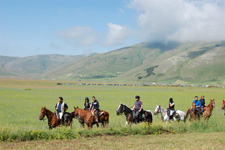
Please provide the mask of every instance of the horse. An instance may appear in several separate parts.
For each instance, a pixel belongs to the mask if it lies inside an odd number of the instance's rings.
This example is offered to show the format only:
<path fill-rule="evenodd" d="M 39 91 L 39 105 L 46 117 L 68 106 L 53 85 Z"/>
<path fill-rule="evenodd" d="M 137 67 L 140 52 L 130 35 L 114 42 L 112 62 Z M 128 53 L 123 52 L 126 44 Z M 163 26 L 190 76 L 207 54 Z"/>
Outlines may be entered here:
<path fill-rule="evenodd" d="M 201 115 L 196 109 L 196 103 L 192 103 L 192 107 L 188 109 L 187 113 L 186 114 L 187 119 L 189 114 L 190 114 L 189 122 L 190 121 L 192 121 L 197 119 L 200 120 Z"/>
<path fill-rule="evenodd" d="M 55 127 L 60 125 L 57 115 L 49 110 L 45 107 L 42 106 L 42 108 L 39 116 L 39 120 L 44 120 L 44 117 L 47 116 L 49 128 L 49 130 Z M 72 121 L 73 117 L 72 119 L 71 114 L 67 113 L 65 113 L 64 117 L 67 116 L 67 118 L 65 118 L 64 124 L 61 124 L 67 126 L 68 126 L 68 125 L 72 127 Z"/>
<path fill-rule="evenodd" d="M 156 114 L 161 113 L 161 118 L 163 122 L 166 121 L 166 126 L 167 124 L 170 119 L 166 109 L 165 109 L 159 105 L 156 105 L 155 112 L 154 110 L 154 115 L 158 115 Z M 180 121 L 180 120 L 184 122 L 184 124 L 186 120 L 186 116 L 185 112 L 178 110 L 177 110 L 175 115 L 173 117 L 173 121 Z"/>
<path fill-rule="evenodd" d="M 119 115 L 124 113 L 126 117 L 126 125 L 129 125 L 127 124 L 131 125 L 133 123 L 137 123 L 134 118 L 133 113 L 133 112 L 127 105 L 120 103 L 120 104 L 116 112 L 118 116 Z M 141 121 L 140 119 L 140 122 L 148 122 L 149 126 L 153 121 L 153 116 L 151 111 L 149 110 L 145 110 L 143 114 L 144 114 L 144 119 L 143 117 Z"/>
<path fill-rule="evenodd" d="M 221 109 L 224 109 L 225 111 L 225 101 L 224 99 L 222 105 Z M 225 112 L 224 110 L 224 114 L 225 116 Z"/>
<path fill-rule="evenodd" d="M 211 100 L 210 98 L 210 102 L 208 106 L 204 107 L 204 111 L 203 114 L 204 120 L 207 120 L 207 122 L 212 114 L 212 111 L 215 106 L 215 99 Z"/>
<path fill-rule="evenodd" d="M 109 121 L 109 113 L 106 111 L 102 111 L 99 113 L 98 122 L 97 124 L 94 114 L 94 112 L 89 110 L 84 110 L 77 107 L 76 109 L 74 106 L 74 116 L 82 125 L 84 128 L 84 124 L 85 122 L 87 126 L 92 128 L 93 125 L 96 124 L 98 128 L 99 127 L 98 123 L 101 123 L 103 128 L 104 127 L 107 125 L 108 125 Z"/>

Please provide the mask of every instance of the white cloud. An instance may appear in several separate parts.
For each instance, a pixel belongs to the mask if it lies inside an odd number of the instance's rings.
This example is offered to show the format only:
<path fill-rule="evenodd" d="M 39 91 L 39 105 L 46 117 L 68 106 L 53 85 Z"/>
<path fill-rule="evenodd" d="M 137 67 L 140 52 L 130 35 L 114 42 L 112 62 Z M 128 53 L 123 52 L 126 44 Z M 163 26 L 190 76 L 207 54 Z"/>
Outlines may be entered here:
<path fill-rule="evenodd" d="M 225 23 L 225 0 L 163 0 L 132 0 L 129 6 L 130 8 L 135 9 L 138 13 L 138 24 L 140 28 L 139 35 L 142 39 L 154 41 L 163 40 L 190 41 L 206 41 L 225 40 L 225 29 L 224 31 Z"/>
<path fill-rule="evenodd" d="M 106 45 L 122 45 L 126 39 L 129 34 L 129 29 L 127 27 L 116 24 L 110 23 L 107 24 L 109 29 L 108 28 L 108 32 L 106 40 Z"/>
<path fill-rule="evenodd" d="M 95 44 L 98 42 L 99 38 L 98 34 L 91 28 L 90 27 L 74 26 L 66 30 L 60 31 L 59 30 L 58 35 L 64 38 L 72 40 L 76 45 L 87 46 Z"/>

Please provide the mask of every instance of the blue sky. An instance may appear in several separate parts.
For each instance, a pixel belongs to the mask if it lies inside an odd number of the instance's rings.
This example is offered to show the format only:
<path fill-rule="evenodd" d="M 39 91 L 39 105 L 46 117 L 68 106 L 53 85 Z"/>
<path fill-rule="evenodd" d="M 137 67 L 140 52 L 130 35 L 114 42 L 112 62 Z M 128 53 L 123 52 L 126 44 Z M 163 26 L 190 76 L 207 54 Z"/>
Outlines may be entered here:
<path fill-rule="evenodd" d="M 0 55 L 15 56 L 25 56 L 45 54 L 59 54 L 70 55 L 87 54 L 95 52 L 101 53 L 138 43 L 144 41 L 164 41 L 172 40 L 184 42 L 189 41 L 202 41 L 225 40 L 225 34 L 224 30 L 225 22 L 225 2 L 222 0 L 198 0 L 196 1 L 186 0 L 99 0 L 0 0 Z"/>

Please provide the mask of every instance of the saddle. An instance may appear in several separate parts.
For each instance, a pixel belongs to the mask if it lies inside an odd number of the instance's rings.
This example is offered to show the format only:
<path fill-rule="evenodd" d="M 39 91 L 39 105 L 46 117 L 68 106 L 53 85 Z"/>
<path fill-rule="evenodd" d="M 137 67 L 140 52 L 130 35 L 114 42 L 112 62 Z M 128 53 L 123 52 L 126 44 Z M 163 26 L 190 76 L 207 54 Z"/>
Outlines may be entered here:
<path fill-rule="evenodd" d="M 142 110 L 139 115 L 140 115 L 142 120 L 143 120 L 147 119 L 145 117 L 145 112 L 147 111 Z M 132 111 L 132 115 L 134 120 L 136 119 L 135 111 Z"/>
<path fill-rule="evenodd" d="M 102 110 L 98 110 L 98 116 L 104 115 L 104 111 Z M 92 115 L 95 116 L 95 114 L 93 110 L 91 110 Z"/>

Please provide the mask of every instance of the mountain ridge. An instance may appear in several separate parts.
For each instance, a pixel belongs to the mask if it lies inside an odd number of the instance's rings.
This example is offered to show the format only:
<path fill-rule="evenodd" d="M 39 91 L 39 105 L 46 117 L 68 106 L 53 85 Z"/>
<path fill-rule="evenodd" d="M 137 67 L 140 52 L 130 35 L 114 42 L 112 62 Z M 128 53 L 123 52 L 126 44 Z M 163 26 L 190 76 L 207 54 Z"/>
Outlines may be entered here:
<path fill-rule="evenodd" d="M 225 41 L 220 41 L 218 42 L 185 42 L 187 43 L 169 42 L 165 43 L 155 42 L 150 43 L 146 42 L 140 43 L 105 53 L 97 53 L 87 56 L 60 56 L 56 55 L 44 56 L 33 56 L 26 58 L 28 59 L 22 58 L 19 62 L 18 58 L 7 58 L 1 59 L 0 64 L 6 70 L 0 69 L 0 77 L 3 73 L 7 78 L 7 74 L 16 74 L 17 77 L 31 77 L 35 78 L 39 77 L 46 78 L 52 78 L 66 80 L 81 80 L 107 81 L 130 82 L 147 82 L 170 83 L 202 83 L 225 84 L 225 70 L 223 66 L 225 63 Z M 34 65 L 32 70 L 30 66 L 25 67 L 21 67 L 21 65 L 27 66 L 22 62 L 28 63 L 28 62 Z M 53 60 L 58 58 L 60 62 Z"/>

